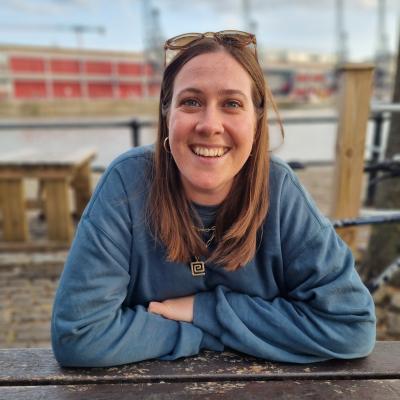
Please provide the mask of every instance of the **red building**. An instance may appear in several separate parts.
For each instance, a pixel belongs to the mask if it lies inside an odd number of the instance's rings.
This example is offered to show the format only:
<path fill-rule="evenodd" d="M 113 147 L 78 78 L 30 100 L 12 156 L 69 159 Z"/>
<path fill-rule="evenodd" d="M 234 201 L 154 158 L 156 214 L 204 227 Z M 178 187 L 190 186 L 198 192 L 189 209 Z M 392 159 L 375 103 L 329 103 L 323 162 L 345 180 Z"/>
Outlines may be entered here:
<path fill-rule="evenodd" d="M 266 55 L 264 62 L 265 67 L 264 71 L 272 91 L 277 99 L 283 99 L 287 101 L 295 102 L 322 101 L 331 97 L 334 92 L 334 73 L 336 62 L 335 57 L 331 55 L 322 55 L 304 52 L 299 52 L 278 50 L 274 51 L 270 50 Z"/>
<path fill-rule="evenodd" d="M 116 99 L 141 98 L 158 96 L 160 88 L 160 76 L 153 69 L 151 65 L 145 62 L 142 54 L 138 53 L 80 50 L 30 46 L 4 46 L 0 47 L 0 99 L 20 100 L 29 99 L 42 99 L 46 100 L 63 99 Z"/>

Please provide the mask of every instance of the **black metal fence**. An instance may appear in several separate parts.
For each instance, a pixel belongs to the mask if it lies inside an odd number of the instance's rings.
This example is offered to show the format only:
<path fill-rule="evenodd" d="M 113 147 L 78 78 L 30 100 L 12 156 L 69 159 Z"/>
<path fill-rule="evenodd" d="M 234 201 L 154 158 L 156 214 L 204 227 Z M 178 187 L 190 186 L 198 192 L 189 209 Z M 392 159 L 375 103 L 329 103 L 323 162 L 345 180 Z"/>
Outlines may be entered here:
<path fill-rule="evenodd" d="M 131 133 L 131 140 L 132 146 L 138 146 L 140 143 L 141 129 L 149 127 L 156 127 L 158 123 L 154 120 L 148 120 L 137 118 L 118 121 L 74 122 L 72 121 L 59 123 L 55 122 L 5 122 L 0 121 L 0 130 L 14 130 L 29 129 L 34 130 L 57 129 L 62 130 L 69 129 L 125 128 L 129 128 Z M 400 112 L 400 104 L 387 104 L 389 105 L 372 106 L 371 111 L 370 119 L 374 124 L 373 155 L 371 161 L 378 160 L 380 155 L 379 149 L 380 149 L 382 142 L 383 123 L 390 118 L 389 114 L 396 112 Z M 283 119 L 284 125 L 309 124 L 332 124 L 338 122 L 338 118 L 334 116 L 322 116 L 320 117 L 286 117 Z M 269 122 L 273 124 L 279 121 L 275 118 L 271 118 Z"/>

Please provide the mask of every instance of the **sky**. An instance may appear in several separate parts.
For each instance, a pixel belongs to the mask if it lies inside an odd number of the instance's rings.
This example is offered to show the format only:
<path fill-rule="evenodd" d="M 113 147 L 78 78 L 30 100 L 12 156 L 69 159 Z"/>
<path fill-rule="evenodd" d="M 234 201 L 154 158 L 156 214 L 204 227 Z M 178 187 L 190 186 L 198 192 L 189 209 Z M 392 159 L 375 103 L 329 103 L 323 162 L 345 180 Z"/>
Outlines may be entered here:
<path fill-rule="evenodd" d="M 60 26 L 86 25 L 92 27 L 105 27 L 105 33 L 101 34 L 93 32 L 84 34 L 82 47 L 88 49 L 120 50 L 127 51 L 140 51 L 144 48 L 146 27 L 142 1 L 146 1 L 159 11 L 160 23 L 159 35 L 165 39 L 186 32 L 200 32 L 233 29 L 246 30 L 246 25 L 242 10 L 244 0 L 199 0 L 195 1 L 179 0 L 0 0 L 0 44 L 56 45 L 62 47 L 78 47 L 77 38 L 73 31 L 59 29 Z M 335 17 L 335 0 L 246 0 L 250 5 L 249 15 L 255 23 L 258 45 L 262 49 L 306 51 L 325 54 L 334 54 L 336 50 Z M 348 35 L 347 47 L 351 61 L 361 61 L 373 58 L 377 47 L 377 0 L 344 0 L 344 25 Z M 386 0 L 386 29 L 388 47 L 391 53 L 395 53 L 400 34 L 400 0 Z"/>

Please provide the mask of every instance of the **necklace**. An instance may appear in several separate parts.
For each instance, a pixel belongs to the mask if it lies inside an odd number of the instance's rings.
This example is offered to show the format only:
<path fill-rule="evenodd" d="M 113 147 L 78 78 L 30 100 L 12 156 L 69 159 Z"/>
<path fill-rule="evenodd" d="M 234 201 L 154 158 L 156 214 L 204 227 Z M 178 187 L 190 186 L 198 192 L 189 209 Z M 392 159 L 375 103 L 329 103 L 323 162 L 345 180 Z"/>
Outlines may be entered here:
<path fill-rule="evenodd" d="M 205 275 L 205 263 L 202 261 L 196 256 L 195 257 L 195 261 L 191 262 L 190 264 L 191 268 L 192 276 L 200 276 Z M 206 245 L 207 249 L 215 237 L 215 232 L 216 228 L 217 227 L 213 226 L 209 228 L 201 228 L 195 227 L 195 229 L 199 232 L 205 233 L 212 232 L 212 233 L 209 239 L 207 240 Z"/>

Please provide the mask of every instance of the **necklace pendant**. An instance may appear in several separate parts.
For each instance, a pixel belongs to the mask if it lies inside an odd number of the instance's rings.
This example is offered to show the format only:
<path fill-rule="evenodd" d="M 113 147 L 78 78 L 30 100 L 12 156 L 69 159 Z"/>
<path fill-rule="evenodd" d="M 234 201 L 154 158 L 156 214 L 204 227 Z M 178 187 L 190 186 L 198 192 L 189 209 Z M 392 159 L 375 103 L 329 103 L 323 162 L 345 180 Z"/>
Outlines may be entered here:
<path fill-rule="evenodd" d="M 191 268 L 192 276 L 197 277 L 195 276 L 200 276 L 205 275 L 205 264 L 203 261 L 199 261 L 197 260 L 195 261 L 190 263 Z"/>

